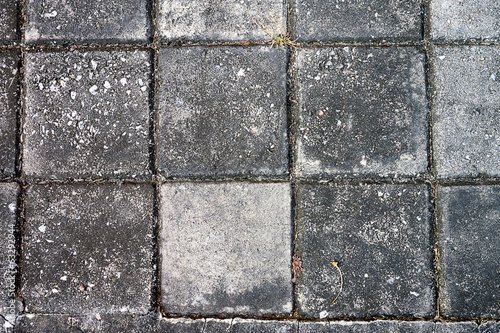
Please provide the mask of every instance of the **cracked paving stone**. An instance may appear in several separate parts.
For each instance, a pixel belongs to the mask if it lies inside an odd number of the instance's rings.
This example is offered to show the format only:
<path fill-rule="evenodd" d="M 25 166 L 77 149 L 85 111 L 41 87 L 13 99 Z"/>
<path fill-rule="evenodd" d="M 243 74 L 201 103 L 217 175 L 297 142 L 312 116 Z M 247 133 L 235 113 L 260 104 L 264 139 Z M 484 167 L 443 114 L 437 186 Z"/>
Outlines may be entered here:
<path fill-rule="evenodd" d="M 17 215 L 17 206 L 19 187 L 16 183 L 0 183 L 0 270 L 2 278 L 0 281 L 0 301 L 7 300 L 14 296 L 15 290 L 15 279 L 17 270 L 16 259 L 16 252 L 17 254 L 15 234 Z"/>
<path fill-rule="evenodd" d="M 18 78 L 19 68 L 19 51 L 0 50 L 0 152 L 0 177 L 11 177 L 15 175 L 16 143 L 17 113 L 19 109 L 18 102 L 19 82 Z"/>
<path fill-rule="evenodd" d="M 159 62 L 160 72 L 159 113 L 159 151 L 160 171 L 166 176 L 174 177 L 205 176 L 240 177 L 263 176 L 274 178 L 288 176 L 288 151 L 286 97 L 286 51 L 280 48 L 260 47 L 237 48 L 233 47 L 190 47 L 161 49 Z"/>
<path fill-rule="evenodd" d="M 115 185 L 81 184 L 77 185 L 34 185 L 29 188 L 26 201 L 26 214 L 22 286 L 22 293 L 28 313 L 105 314 L 146 314 L 150 306 L 153 271 L 152 263 L 153 249 L 153 190 L 152 186 L 131 184 Z"/>
<path fill-rule="evenodd" d="M 55 179 L 68 178 L 140 178 L 149 177 L 151 173 L 149 169 L 150 123 L 149 95 L 150 87 L 150 53 L 140 51 L 128 52 L 124 51 L 104 52 L 99 51 L 85 52 L 26 53 L 26 114 L 24 126 L 24 171 L 28 177 L 38 177 Z"/>
<path fill-rule="evenodd" d="M 295 67 L 297 71 L 296 84 L 296 103 L 294 109 L 297 124 L 295 162 L 294 170 L 299 177 L 304 176 L 326 177 L 348 175 L 382 176 L 397 175 L 414 176 L 427 172 L 427 117 L 428 111 L 426 97 L 424 66 L 424 55 L 412 48 L 345 48 L 301 49 L 296 55 Z"/>
<path fill-rule="evenodd" d="M 154 319 L 148 316 L 112 315 L 103 315 L 97 313 L 84 316 L 61 314 L 52 315 L 28 314 L 22 315 L 17 319 L 15 331 L 19 333 L 48 332 L 46 333 L 61 332 L 104 332 L 108 333 L 125 332 L 134 333 L 155 332 Z"/>
<path fill-rule="evenodd" d="M 394 333 L 398 332 L 405 333 L 435 333 L 434 328 L 434 323 L 421 321 L 421 322 L 386 321 L 384 321 L 383 319 L 370 322 L 351 322 L 347 321 L 333 322 L 299 322 L 299 329 L 298 333 L 335 333 L 333 332 L 352 333 L 387 332 Z"/>
<path fill-rule="evenodd" d="M 381 39 L 398 40 L 421 39 L 421 10 L 422 0 L 416 0 L 296 0 L 294 5 L 295 11 L 292 15 L 296 25 L 294 37 L 301 41 L 311 41 L 317 40 L 321 41 L 334 40 L 362 40 Z"/>
<path fill-rule="evenodd" d="M 457 177 L 500 176 L 500 46 L 441 46 L 432 48 L 431 58 L 433 89 L 433 105 L 432 110 L 433 130 L 434 162 L 438 178 Z"/>
<path fill-rule="evenodd" d="M 259 41 L 271 39 L 268 35 L 278 35 L 286 33 L 286 12 L 285 2 L 281 0 L 256 0 L 234 1 L 192 0 L 159 0 L 158 23 L 158 36 L 164 40 L 186 40 L 190 41 L 211 40 L 240 41 L 244 40 Z"/>
<path fill-rule="evenodd" d="M 437 193 L 438 233 L 440 300 L 440 311 L 443 316 L 448 317 L 475 318 L 476 317 L 500 319 L 500 240 L 497 236 L 500 232 L 500 186 L 484 186 L 477 186 L 439 187 Z"/>
<path fill-rule="evenodd" d="M 162 185 L 160 218 L 161 222 L 162 284 L 162 304 L 165 312 L 169 313 L 213 315 L 220 314 L 270 315 L 285 314 L 289 315 L 292 309 L 292 291 L 290 266 L 291 250 L 291 191 L 289 183 L 219 183 L 215 184 L 197 183 L 172 183 Z"/>
<path fill-rule="evenodd" d="M 449 40 L 480 39 L 489 40 L 499 39 L 500 35 L 500 2 L 497 0 L 473 0 L 461 1 L 439 0 L 430 0 L 430 31 L 432 39 Z"/>
<path fill-rule="evenodd" d="M 46 42 L 85 42 L 89 43 L 94 42 L 100 43 L 111 42 L 115 43 L 138 42 L 147 43 L 150 34 L 149 15 L 149 1 L 145 0 L 82 0 L 26 0 L 26 33 L 25 37 L 27 43 Z"/>
<path fill-rule="evenodd" d="M 298 271 L 297 286 L 298 315 L 319 318 L 333 318 L 354 317 L 358 318 L 387 316 L 424 317 L 433 315 L 435 298 L 433 264 L 433 252 L 429 189 L 424 185 L 364 185 L 348 186 L 299 184 L 297 191 L 297 255 L 302 261 L 303 271 Z M 332 264 L 332 260 L 336 261 L 343 275 L 343 288 L 340 293 L 340 274 Z M 338 293 L 338 299 L 331 304 Z"/>
<path fill-rule="evenodd" d="M 19 30 L 18 26 L 19 10 L 20 0 L 0 0 L 0 45 L 9 43 L 15 41 L 19 40 Z"/>

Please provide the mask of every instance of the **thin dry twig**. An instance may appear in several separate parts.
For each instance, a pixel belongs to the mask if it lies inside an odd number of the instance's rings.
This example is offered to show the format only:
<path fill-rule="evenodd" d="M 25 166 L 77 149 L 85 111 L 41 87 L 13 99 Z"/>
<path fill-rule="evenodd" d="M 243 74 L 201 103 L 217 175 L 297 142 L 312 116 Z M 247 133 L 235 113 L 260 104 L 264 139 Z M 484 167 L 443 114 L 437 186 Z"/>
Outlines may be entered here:
<path fill-rule="evenodd" d="M 331 263 L 338 271 L 340 275 L 340 289 L 337 295 L 333 301 L 330 303 L 332 304 L 337 300 L 339 296 L 342 291 L 343 285 L 343 275 L 338 265 L 338 261 L 337 263 L 334 259 Z"/>

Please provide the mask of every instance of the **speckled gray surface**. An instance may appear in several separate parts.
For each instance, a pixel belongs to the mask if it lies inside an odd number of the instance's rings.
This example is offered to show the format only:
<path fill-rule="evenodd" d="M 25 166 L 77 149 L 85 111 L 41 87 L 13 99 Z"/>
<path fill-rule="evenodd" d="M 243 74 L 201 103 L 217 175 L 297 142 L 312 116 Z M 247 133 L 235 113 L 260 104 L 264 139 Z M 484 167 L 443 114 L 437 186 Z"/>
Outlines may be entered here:
<path fill-rule="evenodd" d="M 0 176 L 15 176 L 16 140 L 17 114 L 19 111 L 18 94 L 19 90 L 19 71 L 20 53 L 14 50 L 0 50 L 0 152 Z"/>
<path fill-rule="evenodd" d="M 102 42 L 140 42 L 145 43 L 150 39 L 149 0 L 87 0 L 83 1 L 77 0 L 26 0 L 26 30 L 25 37 L 27 43 L 46 42 Z"/>
<path fill-rule="evenodd" d="M 160 55 L 159 130 L 159 147 L 160 171 L 166 176 L 180 177 L 184 176 L 247 177 L 258 176 L 284 178 L 288 173 L 287 115 L 286 106 L 286 51 L 278 48 L 260 47 L 239 48 L 233 47 L 192 47 L 194 48 L 162 49 Z"/>
<path fill-rule="evenodd" d="M 234 41 L 249 40 L 266 40 L 270 38 L 267 34 L 276 35 L 286 33 L 286 6 L 284 0 L 253 0 L 231 1 L 197 0 L 159 0 L 158 20 L 157 33 L 162 40 L 226 40 Z"/>
<path fill-rule="evenodd" d="M 298 314 L 313 318 L 379 317 L 384 315 L 430 317 L 434 312 L 433 253 L 429 189 L 423 185 L 360 185 L 356 186 L 298 185 L 297 192 L 297 256 L 301 259 L 303 271 L 298 274 L 297 287 Z M 341 275 L 330 262 L 336 261 L 342 273 L 343 287 L 338 299 L 332 304 L 341 287 Z"/>
<path fill-rule="evenodd" d="M 430 12 L 429 18 L 430 28 L 430 34 L 432 38 L 440 40 L 462 40 L 467 39 L 494 40 L 500 38 L 500 2 L 497 0 L 469 0 L 465 1 L 449 0 L 430 0 L 429 4 Z"/>
<path fill-rule="evenodd" d="M 375 39 L 398 40 L 416 40 L 420 38 L 422 14 L 421 8 L 422 0 L 321 0 L 292 0 L 295 11 L 292 15 L 296 23 L 294 37 L 301 41 L 316 40 L 368 40 Z"/>
<path fill-rule="evenodd" d="M 150 176 L 150 158 L 149 154 L 150 136 L 149 130 L 150 124 L 149 93 L 151 77 L 150 56 L 148 52 L 141 51 L 125 52 L 75 52 L 37 53 L 29 53 L 26 57 L 26 118 L 24 124 L 24 171 L 28 177 L 53 178 L 137 178 Z"/>
<path fill-rule="evenodd" d="M 364 176 L 413 176 L 425 173 L 427 169 L 427 112 L 424 70 L 424 55 L 412 48 L 345 48 L 306 48 L 299 51 L 294 64 L 296 71 L 296 105 L 295 112 L 297 129 L 295 165 L 294 171 L 298 177 L 321 177 L 330 178 L 337 175 Z"/>
<path fill-rule="evenodd" d="M 115 185 L 76 184 L 78 185 L 32 185 L 28 190 L 24 236 L 24 248 L 22 291 L 27 313 L 106 314 L 146 314 L 150 307 L 153 270 L 151 263 L 153 254 L 153 187 L 145 184 L 141 185 L 129 184 Z"/>
<path fill-rule="evenodd" d="M 444 46 L 434 48 L 432 54 L 432 78 L 433 82 L 432 99 L 434 162 L 438 177 L 442 178 L 451 177 L 500 176 L 500 46 Z"/>
<path fill-rule="evenodd" d="M 484 317 L 496 318 L 500 317 L 500 282 L 498 278 L 500 271 L 500 240 L 497 236 L 500 232 L 500 186 L 483 186 L 440 187 L 437 195 L 438 209 L 438 241 L 439 249 L 441 314 L 446 317 L 460 317 L 465 318 Z"/>
<path fill-rule="evenodd" d="M 13 298 L 15 293 L 16 263 L 16 258 L 17 250 L 15 234 L 17 227 L 16 223 L 17 213 L 17 198 L 19 190 L 18 184 L 14 183 L 0 183 L 0 272 L 2 272 L 2 279 L 0 279 L 0 301 L 5 301 Z"/>
<path fill-rule="evenodd" d="M 162 277 L 162 303 L 165 310 L 171 313 L 192 314 L 290 314 L 292 310 L 292 290 L 290 266 L 291 236 L 292 231 L 290 223 L 291 209 L 290 185 L 285 183 L 263 184 L 237 183 L 201 184 L 197 183 L 163 184 L 161 191 L 161 209 L 160 213 L 161 227 Z"/>
<path fill-rule="evenodd" d="M 21 1 L 17 0 L 0 0 L 0 45 L 4 44 L 8 44 L 10 42 L 15 42 L 19 40 L 19 24 L 18 19 L 20 15 L 19 5 Z"/>

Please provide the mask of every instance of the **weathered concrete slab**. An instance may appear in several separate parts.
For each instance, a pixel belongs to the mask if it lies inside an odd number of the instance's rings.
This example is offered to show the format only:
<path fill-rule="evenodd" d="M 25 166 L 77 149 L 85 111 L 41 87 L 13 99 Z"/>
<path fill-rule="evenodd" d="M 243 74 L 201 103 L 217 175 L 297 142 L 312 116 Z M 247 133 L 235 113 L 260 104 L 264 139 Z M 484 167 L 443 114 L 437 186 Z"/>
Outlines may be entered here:
<path fill-rule="evenodd" d="M 295 0 L 295 11 L 294 15 L 296 30 L 294 37 L 300 40 L 317 40 L 321 41 L 330 40 L 358 40 L 381 39 L 399 40 L 420 39 L 422 23 L 421 8 L 422 0 L 394 0 L 390 1 L 378 0 L 335 0 L 331 1 L 323 0 Z"/>
<path fill-rule="evenodd" d="M 11 177 L 15 175 L 16 143 L 16 138 L 17 124 L 16 115 L 19 109 L 18 103 L 19 81 L 19 51 L 2 50 L 0 53 L 0 152 L 0 177 Z"/>
<path fill-rule="evenodd" d="M 161 209 L 162 305 L 165 312 L 187 314 L 249 314 L 253 315 L 276 314 L 290 314 L 292 308 L 291 261 L 291 192 L 289 183 L 219 183 L 215 184 L 199 183 L 173 183 L 161 185 Z"/>
<path fill-rule="evenodd" d="M 478 186 L 440 187 L 437 193 L 438 211 L 438 235 L 440 290 L 441 314 L 446 317 L 458 317 L 465 318 L 469 317 L 500 318 L 500 296 L 498 292 L 500 288 L 500 240 L 497 236 L 500 231 L 500 186 L 485 186 Z"/>
<path fill-rule="evenodd" d="M 19 317 L 16 324 L 16 332 L 22 333 L 45 332 L 50 333 L 59 332 L 63 333 L 70 332 L 107 332 L 111 333 L 120 332 L 140 333 L 151 332 L 156 332 L 156 328 L 154 318 L 147 316 L 113 315 L 95 314 L 84 316 L 62 314 L 50 315 L 44 315 L 26 314 Z"/>
<path fill-rule="evenodd" d="M 150 78 L 150 54 L 142 51 L 128 52 L 119 51 L 111 52 L 68 52 L 26 53 L 26 117 L 24 127 L 24 171 L 30 177 L 59 178 L 128 178 L 145 177 L 149 176 L 150 114 L 149 94 Z"/>
<path fill-rule="evenodd" d="M 427 109 L 425 88 L 424 55 L 411 48 L 345 48 L 302 49 L 298 52 L 295 66 L 297 71 L 296 104 L 295 111 L 298 122 L 296 145 L 295 171 L 298 176 L 310 176 L 329 177 L 337 175 L 365 175 L 377 176 L 398 175 L 413 176 L 427 171 Z"/>
<path fill-rule="evenodd" d="M 297 255 L 302 261 L 303 272 L 298 272 L 297 287 L 298 314 L 317 318 L 366 317 L 395 316 L 422 317 L 434 315 L 434 288 L 432 230 L 428 187 L 421 185 L 362 185 L 352 186 L 312 185 L 300 184 L 297 189 Z M 343 275 L 343 288 L 337 300 L 332 304 L 341 287 L 340 272 L 331 264 L 335 260 Z"/>
<path fill-rule="evenodd" d="M 491 321 L 493 322 L 486 322 L 480 325 L 479 328 L 479 332 L 482 333 L 492 333 L 499 332 L 500 330 L 500 322 L 496 321 L 496 322 Z"/>
<path fill-rule="evenodd" d="M 366 322 L 354 322 L 348 321 L 326 322 L 299 322 L 299 333 L 334 333 L 332 332 L 353 333 L 386 332 L 395 333 L 399 332 L 404 333 L 408 332 L 413 333 L 435 333 L 434 328 L 434 323 L 430 322 L 414 322 L 390 321 L 376 320 L 378 321 Z"/>
<path fill-rule="evenodd" d="M 239 333 L 251 333 L 255 332 L 268 333 L 295 333 L 297 328 L 297 323 L 292 321 L 286 321 L 264 320 L 248 320 L 236 318 L 232 322 L 232 324 L 230 332 Z"/>
<path fill-rule="evenodd" d="M 0 280 L 0 301 L 7 300 L 15 296 L 15 278 L 17 270 L 16 259 L 17 249 L 15 236 L 17 215 L 17 206 L 19 187 L 16 183 L 0 183 L 0 276 L 2 277 Z"/>
<path fill-rule="evenodd" d="M 286 16 L 285 1 L 279 0 L 218 1 L 208 0 L 159 0 L 158 23 L 158 34 L 162 40 L 223 40 L 227 41 L 256 40 L 267 40 L 271 39 L 266 33 L 273 35 L 285 34 L 286 30 Z"/>
<path fill-rule="evenodd" d="M 234 47 L 189 47 L 163 49 L 160 54 L 160 80 L 159 103 L 160 112 L 159 145 L 160 170 L 167 176 L 178 177 L 189 176 L 240 177 L 263 176 L 285 177 L 288 173 L 288 154 L 286 96 L 286 55 L 284 49 L 265 47 L 238 48 Z"/>
<path fill-rule="evenodd" d="M 492 40 L 500 38 L 500 3 L 496 0 L 475 0 L 461 1 L 439 0 L 430 0 L 430 34 L 433 39 L 452 40 L 481 39 Z"/>
<path fill-rule="evenodd" d="M 60 313 L 84 315 L 89 314 L 146 314 L 150 306 L 153 271 L 152 265 L 153 247 L 153 186 L 128 184 L 120 185 L 82 185 L 35 185 L 29 188 L 26 206 L 22 291 L 27 313 Z"/>
<path fill-rule="evenodd" d="M 472 46 L 450 47 L 444 46 L 434 48 L 431 56 L 433 72 L 433 123 L 434 161 L 438 178 L 455 177 L 500 176 L 500 46 Z"/>
<path fill-rule="evenodd" d="M 19 24 L 18 20 L 20 11 L 19 12 L 19 8 L 20 0 L 0 0 L 0 44 L 8 44 L 18 40 L 19 38 Z"/>
<path fill-rule="evenodd" d="M 183 332 L 190 333 L 222 333 L 226 332 L 237 333 L 249 333 L 253 332 L 266 333 L 295 333 L 297 329 L 297 323 L 293 321 L 261 320 L 235 318 L 222 320 L 218 319 L 200 319 L 196 320 L 181 318 L 177 319 L 160 319 L 158 332 L 172 332 L 179 333 Z"/>
<path fill-rule="evenodd" d="M 63 2 L 56 0 L 26 0 L 26 32 L 25 37 L 27 43 L 46 42 L 71 42 L 102 43 L 111 42 L 115 43 L 136 42 L 146 43 L 151 36 L 150 27 L 149 1 L 145 0 L 88 0 L 84 1 L 76 0 L 67 0 Z"/>
<path fill-rule="evenodd" d="M 438 322 L 435 324 L 435 328 L 434 332 L 437 333 L 475 333 L 479 332 L 478 329 L 478 325 L 474 322 Z"/>

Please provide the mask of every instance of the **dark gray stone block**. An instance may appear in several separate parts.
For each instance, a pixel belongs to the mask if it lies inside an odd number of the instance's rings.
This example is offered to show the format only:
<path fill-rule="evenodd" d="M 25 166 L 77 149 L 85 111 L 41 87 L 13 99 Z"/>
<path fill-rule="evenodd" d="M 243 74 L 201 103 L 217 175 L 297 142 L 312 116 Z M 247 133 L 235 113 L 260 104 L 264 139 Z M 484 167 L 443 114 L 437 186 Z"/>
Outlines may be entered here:
<path fill-rule="evenodd" d="M 24 125 L 24 170 L 28 177 L 60 178 L 132 178 L 149 176 L 150 118 L 149 90 L 150 82 L 150 56 L 148 52 L 139 51 L 131 52 L 75 52 L 37 53 L 26 53 L 26 117 Z"/>
<path fill-rule="evenodd" d="M 497 236 L 500 232 L 500 186 L 485 186 L 478 186 L 440 187 L 437 193 L 438 211 L 438 234 L 439 264 L 440 302 L 441 314 L 446 317 L 474 318 L 472 317 L 500 318 L 500 240 Z"/>
<path fill-rule="evenodd" d="M 150 35 L 149 10 L 149 0 L 88 0 L 84 1 L 76 0 L 67 0 L 63 2 L 56 0 L 26 0 L 26 32 L 25 37 L 27 43 L 48 42 L 70 42 L 74 43 L 85 42 L 95 42 L 99 43 L 106 42 L 147 42 Z"/>
<path fill-rule="evenodd" d="M 434 332 L 437 333 L 477 333 L 478 331 L 478 325 L 474 322 L 439 322 L 435 324 L 435 328 Z"/>
<path fill-rule="evenodd" d="M 255 332 L 264 333 L 295 333 L 297 324 L 296 322 L 287 321 L 265 320 L 248 320 L 237 318 L 235 318 L 232 322 L 230 333 L 251 333 Z"/>
<path fill-rule="evenodd" d="M 16 117 L 19 109 L 18 102 L 19 81 L 18 77 L 19 69 L 19 53 L 15 51 L 0 50 L 0 153 L 0 177 L 15 176 L 16 142 L 17 122 Z"/>
<path fill-rule="evenodd" d="M 184 332 L 189 333 L 222 333 L 226 332 L 237 333 L 251 333 L 255 332 L 262 333 L 295 333 L 297 329 L 297 323 L 292 321 L 263 320 L 245 319 L 236 318 L 223 320 L 217 319 L 200 319 L 196 320 L 181 318 L 177 319 L 160 319 L 158 332 L 165 332 L 180 333 Z"/>
<path fill-rule="evenodd" d="M 26 314 L 19 317 L 16 324 L 16 332 L 21 333 L 39 333 L 44 332 L 48 333 L 85 332 L 101 332 L 114 333 L 119 332 L 138 333 L 155 332 L 155 323 L 153 318 L 148 316 L 113 315 L 102 315 L 97 313 L 91 315 L 83 316 L 62 314 L 52 315 L 44 315 Z"/>
<path fill-rule="evenodd" d="M 497 322 L 488 322 L 484 323 L 479 326 L 479 332 L 482 333 L 496 333 L 500 332 L 500 322 L 496 321 Z"/>
<path fill-rule="evenodd" d="M 457 40 L 472 39 L 498 39 L 500 36 L 500 2 L 497 0 L 473 0 L 461 1 L 439 0 L 430 0 L 430 27 L 431 37 L 435 39 Z"/>
<path fill-rule="evenodd" d="M 204 319 L 200 319 L 196 320 L 185 318 L 171 318 L 169 319 L 165 318 L 161 318 L 158 323 L 158 327 L 157 331 L 164 333 L 202 333 L 204 332 L 209 333 L 214 331 L 207 330 L 205 331 L 206 324 Z M 226 325 L 230 328 L 230 321 L 228 321 Z"/>
<path fill-rule="evenodd" d="M 351 322 L 347 321 L 331 322 L 299 322 L 299 333 L 332 333 L 336 332 L 341 333 L 366 333 L 376 332 L 397 333 L 435 333 L 434 328 L 434 323 L 421 321 L 416 322 L 388 321 L 378 320 L 377 321 L 367 322 Z"/>
<path fill-rule="evenodd" d="M 0 44 L 6 44 L 11 43 L 18 40 L 19 38 L 18 20 L 19 16 L 19 0 L 0 0 Z"/>
<path fill-rule="evenodd" d="M 398 40 L 419 39 L 421 35 L 422 18 L 421 13 L 422 0 L 334 0 L 330 1 L 324 0 L 295 0 L 295 11 L 294 16 L 296 28 L 294 37 L 300 40 L 356 40 L 385 39 Z"/>
<path fill-rule="evenodd" d="M 265 40 L 270 39 L 266 32 L 272 35 L 284 34 L 286 30 L 285 2 L 281 0 L 259 0 L 237 1 L 189 0 L 159 0 L 158 23 L 158 35 L 165 40 L 174 40 L 178 39 L 189 40 L 226 40 L 230 41 L 253 40 Z M 259 27 L 255 22 L 256 21 L 263 26 Z"/>
<path fill-rule="evenodd" d="M 215 184 L 199 183 L 171 183 L 162 185 L 161 192 L 161 209 L 162 303 L 164 311 L 168 313 L 197 314 L 240 314 L 253 315 L 290 314 L 292 307 L 292 292 L 290 264 L 291 256 L 291 192 L 289 183 L 219 183 Z"/>
<path fill-rule="evenodd" d="M 16 258 L 17 251 L 15 235 L 17 215 L 17 205 L 19 186 L 15 183 L 0 183 L 0 276 L 2 277 L 0 280 L 0 301 L 9 299 L 15 297 L 15 276 L 17 271 Z"/>
<path fill-rule="evenodd" d="M 411 176 L 426 172 L 427 168 L 427 108 L 425 88 L 424 55 L 411 48 L 344 48 L 303 49 L 298 52 L 295 63 L 297 72 L 296 103 L 295 111 L 297 122 L 296 154 L 294 171 L 300 176 L 369 175 L 376 176 L 399 175 Z"/>
<path fill-rule="evenodd" d="M 148 185 L 125 184 L 121 185 L 81 185 L 36 185 L 29 188 L 26 204 L 22 292 L 28 313 L 104 314 L 146 314 L 150 306 L 153 271 L 152 263 L 153 249 L 153 188 Z"/>
<path fill-rule="evenodd" d="M 428 187 L 421 185 L 365 185 L 347 186 L 298 184 L 297 193 L 297 255 L 302 261 L 303 271 L 298 273 L 297 286 L 298 311 L 300 315 L 319 318 L 399 316 L 418 317 L 432 316 L 434 310 L 433 253 L 431 219 Z M 340 290 L 340 274 L 332 264 L 332 260 L 336 261 L 343 274 L 343 288 L 337 300 L 331 304 Z"/>
<path fill-rule="evenodd" d="M 265 47 L 236 48 L 232 47 L 191 47 L 177 49 L 171 48 L 163 49 L 160 54 L 160 80 L 159 105 L 160 111 L 159 146 L 160 169 L 167 176 L 177 177 L 188 176 L 220 176 L 224 177 L 275 176 L 283 177 L 288 174 L 288 154 L 286 96 L 286 55 L 284 49 Z"/>
<path fill-rule="evenodd" d="M 454 177 L 500 176 L 500 46 L 461 46 L 459 47 L 439 47 L 433 48 L 431 56 L 432 63 L 433 99 L 433 130 L 434 162 L 437 174 L 439 178 Z"/>

